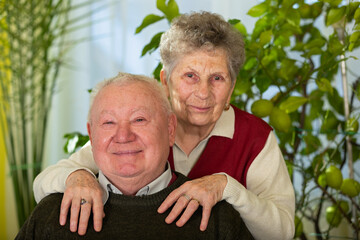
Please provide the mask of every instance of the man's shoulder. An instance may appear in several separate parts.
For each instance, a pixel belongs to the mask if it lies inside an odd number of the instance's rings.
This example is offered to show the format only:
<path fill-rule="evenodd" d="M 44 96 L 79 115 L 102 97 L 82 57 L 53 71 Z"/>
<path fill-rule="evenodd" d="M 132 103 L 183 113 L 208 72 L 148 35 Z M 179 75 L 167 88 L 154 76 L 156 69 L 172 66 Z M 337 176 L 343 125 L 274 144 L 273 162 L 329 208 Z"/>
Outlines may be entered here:
<path fill-rule="evenodd" d="M 59 206 L 60 207 L 63 196 L 63 193 L 52 193 L 44 198 L 37 204 L 36 208 L 49 208 L 47 207 L 55 208 L 55 206 Z"/>
<path fill-rule="evenodd" d="M 242 219 L 239 212 L 234 209 L 233 206 L 224 200 L 219 202 L 213 207 L 212 212 L 212 218 L 209 223 L 209 227 L 214 227 L 221 234 L 220 239 L 233 239 L 236 235 L 237 237 L 242 236 L 238 239 L 250 240 L 254 239 Z"/>

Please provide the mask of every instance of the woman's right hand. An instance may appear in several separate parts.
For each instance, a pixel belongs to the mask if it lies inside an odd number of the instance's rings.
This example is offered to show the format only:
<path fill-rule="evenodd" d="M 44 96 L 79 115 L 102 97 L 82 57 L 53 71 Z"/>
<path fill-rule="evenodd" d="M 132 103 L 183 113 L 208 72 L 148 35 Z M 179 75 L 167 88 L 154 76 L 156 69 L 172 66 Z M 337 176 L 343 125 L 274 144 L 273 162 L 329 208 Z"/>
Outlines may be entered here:
<path fill-rule="evenodd" d="M 60 214 L 60 220 L 59 218 L 60 225 L 65 225 L 69 209 L 71 206 L 70 217 L 70 231 L 74 232 L 78 231 L 78 235 L 84 235 L 86 232 L 91 211 L 93 212 L 94 229 L 98 232 L 101 231 L 102 225 L 102 220 L 105 216 L 103 209 L 102 195 L 105 194 L 98 182 L 90 173 L 85 170 L 77 170 L 69 175 L 66 181 L 66 189 L 62 200 Z M 87 202 L 81 204 L 83 198 Z"/>

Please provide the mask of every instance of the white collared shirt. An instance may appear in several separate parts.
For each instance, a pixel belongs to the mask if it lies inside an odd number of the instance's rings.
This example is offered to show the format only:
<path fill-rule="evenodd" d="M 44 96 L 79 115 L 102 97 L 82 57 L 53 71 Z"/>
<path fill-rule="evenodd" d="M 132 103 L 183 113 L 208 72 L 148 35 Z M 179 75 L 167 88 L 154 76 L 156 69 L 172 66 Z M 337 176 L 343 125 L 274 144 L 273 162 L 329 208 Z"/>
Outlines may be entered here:
<path fill-rule="evenodd" d="M 169 184 L 172 178 L 172 174 L 170 166 L 168 162 L 167 161 L 166 169 L 160 176 L 145 186 L 140 189 L 135 195 L 137 196 L 141 196 L 153 194 L 158 192 L 166 188 Z M 102 172 L 103 171 L 99 170 L 99 175 L 98 180 L 103 189 L 106 189 L 106 196 L 103 196 L 103 200 L 104 204 L 105 204 L 109 196 L 109 192 L 111 192 L 117 194 L 123 194 L 117 187 L 112 184 Z"/>

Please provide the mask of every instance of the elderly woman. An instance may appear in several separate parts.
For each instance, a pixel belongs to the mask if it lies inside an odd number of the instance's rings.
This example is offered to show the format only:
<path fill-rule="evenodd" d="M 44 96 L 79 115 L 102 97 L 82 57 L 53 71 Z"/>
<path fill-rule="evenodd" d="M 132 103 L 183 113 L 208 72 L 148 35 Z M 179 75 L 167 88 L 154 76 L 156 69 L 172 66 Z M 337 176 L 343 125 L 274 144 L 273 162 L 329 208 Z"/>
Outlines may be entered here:
<path fill-rule="evenodd" d="M 226 200 L 238 211 L 255 239 L 292 239 L 294 231 L 294 191 L 283 158 L 272 129 L 260 119 L 229 104 L 240 67 L 244 61 L 244 43 L 239 33 L 221 17 L 211 13 L 203 12 L 183 15 L 173 21 L 169 30 L 163 34 L 160 45 L 160 51 L 163 67 L 160 77 L 178 120 L 175 144 L 170 151 L 169 160 L 171 168 L 193 179 L 172 192 L 158 209 L 159 214 L 165 212 L 169 207 L 174 206 L 166 219 L 167 224 L 176 221 L 177 226 L 183 226 L 201 204 L 203 213 L 200 229 L 205 230 L 213 205 L 222 200 Z M 60 224 L 65 224 L 67 214 L 71 204 L 70 229 L 76 231 L 80 210 L 79 235 L 85 232 L 91 209 L 94 215 L 94 226 L 97 231 L 101 229 L 103 203 L 106 199 L 95 179 L 89 172 L 97 173 L 90 149 L 87 145 L 68 159 L 60 161 L 57 165 L 50 167 L 38 176 L 34 183 L 35 196 L 38 201 L 49 193 L 65 191 L 61 209 Z M 85 199 L 92 204 L 80 205 L 81 199 Z"/>

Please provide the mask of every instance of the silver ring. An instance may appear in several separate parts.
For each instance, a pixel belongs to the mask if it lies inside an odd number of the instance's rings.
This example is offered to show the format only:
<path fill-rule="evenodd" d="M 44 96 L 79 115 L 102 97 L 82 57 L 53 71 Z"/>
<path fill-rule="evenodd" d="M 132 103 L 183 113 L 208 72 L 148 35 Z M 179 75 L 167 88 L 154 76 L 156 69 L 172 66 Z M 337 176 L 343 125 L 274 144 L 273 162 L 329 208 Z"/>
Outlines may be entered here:
<path fill-rule="evenodd" d="M 82 198 L 80 204 L 81 205 L 83 205 L 87 203 L 87 201 L 86 200 Z"/>
<path fill-rule="evenodd" d="M 191 197 L 185 194 L 181 195 L 184 197 L 189 201 L 191 200 Z"/>

